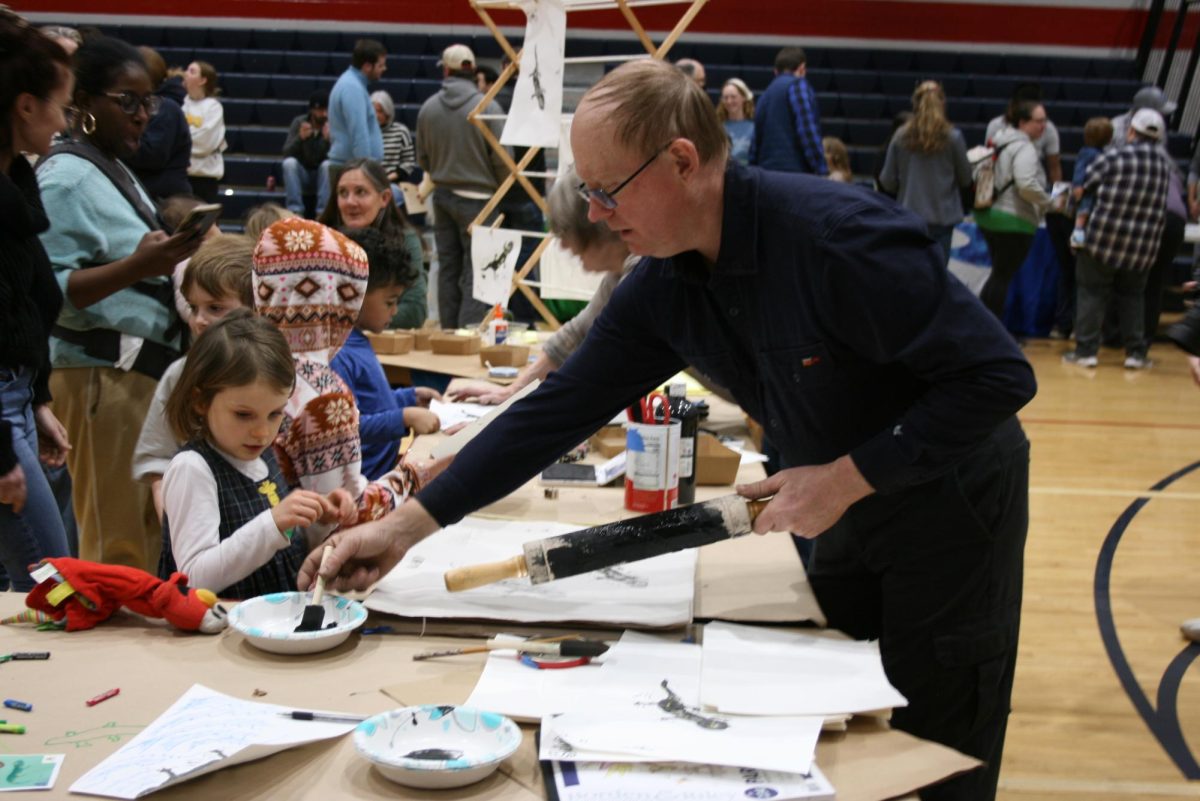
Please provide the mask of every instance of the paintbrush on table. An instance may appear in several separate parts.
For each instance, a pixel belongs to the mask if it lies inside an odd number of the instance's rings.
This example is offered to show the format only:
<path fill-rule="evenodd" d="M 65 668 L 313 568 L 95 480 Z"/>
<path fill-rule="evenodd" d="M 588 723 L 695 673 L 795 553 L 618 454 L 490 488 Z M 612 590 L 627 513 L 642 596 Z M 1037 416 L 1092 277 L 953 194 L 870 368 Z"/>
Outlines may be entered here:
<path fill-rule="evenodd" d="M 737 495 L 730 495 L 691 505 L 525 543 L 522 555 L 498 562 L 455 568 L 444 573 L 445 587 L 452 592 L 470 589 L 510 578 L 529 577 L 534 585 L 746 535 L 752 532 L 754 521 L 770 499 L 749 500 Z"/>
<path fill-rule="evenodd" d="M 413 661 L 422 661 L 435 658 L 509 649 L 532 654 L 572 657 L 591 657 L 600 656 L 608 650 L 608 644 L 600 641 L 578 639 L 578 635 L 567 635 L 556 637 L 530 640 L 517 637 L 500 635 L 487 640 L 484 645 L 422 653 L 413 656 Z"/>
<path fill-rule="evenodd" d="M 333 550 L 333 546 L 328 544 L 324 546 L 315 588 L 312 596 L 311 603 L 305 606 L 301 620 L 295 629 L 295 633 L 312 632 L 321 630 L 324 624 L 325 610 L 322 603 L 325 587 L 325 579 L 323 571 L 327 559 Z"/>

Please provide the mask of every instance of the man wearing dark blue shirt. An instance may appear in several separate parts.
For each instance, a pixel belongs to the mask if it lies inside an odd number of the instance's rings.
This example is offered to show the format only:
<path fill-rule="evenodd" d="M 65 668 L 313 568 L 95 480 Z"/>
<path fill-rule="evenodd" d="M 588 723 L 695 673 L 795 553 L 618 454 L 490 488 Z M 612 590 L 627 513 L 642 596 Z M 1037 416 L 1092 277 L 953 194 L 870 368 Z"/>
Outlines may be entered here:
<path fill-rule="evenodd" d="M 739 492 L 748 497 L 775 496 L 757 520 L 756 530 L 792 531 L 817 540 L 809 578 L 830 624 L 858 638 L 878 638 L 889 679 L 910 701 L 892 717 L 895 726 L 982 758 L 989 766 L 926 791 L 923 798 L 980 801 L 994 796 L 1015 661 L 1027 511 L 1028 445 L 1014 414 L 1035 394 L 1034 374 L 1011 338 L 968 291 L 944 270 L 942 254 L 921 220 L 878 194 L 808 176 L 766 172 L 729 163 L 727 137 L 704 93 L 671 66 L 646 60 L 622 65 L 590 90 L 576 112 L 571 144 L 592 220 L 604 220 L 643 261 L 616 291 L 580 349 L 532 395 L 510 408 L 464 449 L 446 471 L 385 520 L 336 534 L 326 572 L 340 587 L 363 586 L 391 568 L 414 542 L 510 492 L 633 401 L 689 363 L 729 389 L 745 410 L 765 425 L 790 467 Z M 298 583 L 311 583 L 320 554 L 308 558 Z"/>
<path fill-rule="evenodd" d="M 777 54 L 774 66 L 775 76 L 756 104 L 750 163 L 772 171 L 801 172 L 824 176 L 828 174 L 820 127 L 820 117 L 816 94 L 806 79 L 806 54 L 801 47 L 785 47 Z"/>

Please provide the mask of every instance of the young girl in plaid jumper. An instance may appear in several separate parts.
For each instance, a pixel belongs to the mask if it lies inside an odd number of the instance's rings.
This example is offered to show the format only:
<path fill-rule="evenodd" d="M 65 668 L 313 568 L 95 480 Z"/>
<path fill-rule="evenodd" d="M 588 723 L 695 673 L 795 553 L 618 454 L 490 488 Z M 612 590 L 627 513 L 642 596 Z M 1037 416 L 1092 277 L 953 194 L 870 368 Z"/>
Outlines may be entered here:
<path fill-rule="evenodd" d="M 343 488 L 326 494 L 300 489 L 289 492 L 271 448 L 297 377 L 287 341 L 276 327 L 251 313 L 238 310 L 206 330 L 195 343 L 165 411 L 177 438 L 188 443 L 171 461 L 163 479 L 164 510 L 162 555 L 158 575 L 166 577 L 176 570 L 186 573 L 192 586 L 209 588 L 222 597 L 242 599 L 268 593 L 296 589 L 296 575 L 306 553 L 326 536 L 335 524 L 352 522 L 357 514 L 355 502 Z"/>

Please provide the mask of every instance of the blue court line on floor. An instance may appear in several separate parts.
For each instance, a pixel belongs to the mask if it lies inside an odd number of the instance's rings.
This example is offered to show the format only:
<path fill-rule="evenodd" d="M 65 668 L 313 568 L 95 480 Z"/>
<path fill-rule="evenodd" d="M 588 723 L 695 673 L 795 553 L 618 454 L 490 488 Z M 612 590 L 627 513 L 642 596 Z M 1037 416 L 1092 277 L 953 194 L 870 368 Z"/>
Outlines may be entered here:
<path fill-rule="evenodd" d="M 1179 688 L 1183 677 L 1190 666 L 1200 655 L 1200 644 L 1190 644 L 1179 653 L 1168 666 L 1160 680 L 1157 695 L 1157 706 L 1153 706 L 1142 690 L 1121 647 L 1114 620 L 1111 595 L 1111 576 L 1115 555 L 1123 535 L 1132 521 L 1151 499 L 1142 497 L 1130 504 L 1115 522 L 1105 539 L 1097 560 L 1094 583 L 1094 601 L 1101 638 L 1111 664 L 1127 695 L 1151 732 L 1186 779 L 1200 779 L 1200 764 L 1189 748 L 1180 726 L 1177 705 Z M 1161 490 L 1200 467 L 1200 462 L 1196 462 L 1162 479 L 1150 489 Z"/>

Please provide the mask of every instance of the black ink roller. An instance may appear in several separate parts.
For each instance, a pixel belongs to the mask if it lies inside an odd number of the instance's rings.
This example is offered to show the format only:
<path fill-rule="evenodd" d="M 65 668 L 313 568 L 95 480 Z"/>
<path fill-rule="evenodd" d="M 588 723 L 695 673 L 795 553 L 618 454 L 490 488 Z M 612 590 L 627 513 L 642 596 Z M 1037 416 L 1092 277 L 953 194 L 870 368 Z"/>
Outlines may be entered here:
<path fill-rule="evenodd" d="M 534 585 L 746 535 L 752 532 L 752 524 L 769 500 L 748 501 L 739 495 L 730 495 L 685 507 L 659 512 L 549 538 L 528 542 L 523 545 L 524 554 L 504 561 L 457 568 L 447 571 L 444 576 L 445 586 L 453 593 L 511 578 L 529 577 Z"/>

